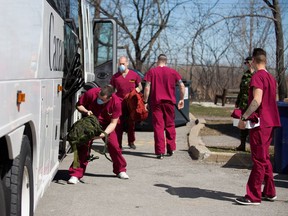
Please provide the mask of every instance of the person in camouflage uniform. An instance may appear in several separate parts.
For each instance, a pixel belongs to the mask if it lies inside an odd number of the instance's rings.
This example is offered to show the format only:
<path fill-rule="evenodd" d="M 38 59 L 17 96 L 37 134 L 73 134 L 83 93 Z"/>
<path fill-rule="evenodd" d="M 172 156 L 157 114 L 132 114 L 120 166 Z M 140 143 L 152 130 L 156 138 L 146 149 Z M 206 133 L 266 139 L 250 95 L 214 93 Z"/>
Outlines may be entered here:
<path fill-rule="evenodd" d="M 252 57 L 247 57 L 244 62 L 244 67 L 245 71 L 241 79 L 240 87 L 240 91 L 237 98 L 235 105 L 235 107 L 241 109 L 243 114 L 245 112 L 248 106 L 248 94 L 250 85 L 250 81 L 253 73 L 254 71 L 251 65 L 252 61 Z M 241 151 L 245 151 L 245 147 L 248 134 L 249 134 L 249 130 L 247 129 L 242 129 L 244 130 L 240 130 L 240 137 L 241 141 L 240 145 L 236 148 L 236 150 Z"/>

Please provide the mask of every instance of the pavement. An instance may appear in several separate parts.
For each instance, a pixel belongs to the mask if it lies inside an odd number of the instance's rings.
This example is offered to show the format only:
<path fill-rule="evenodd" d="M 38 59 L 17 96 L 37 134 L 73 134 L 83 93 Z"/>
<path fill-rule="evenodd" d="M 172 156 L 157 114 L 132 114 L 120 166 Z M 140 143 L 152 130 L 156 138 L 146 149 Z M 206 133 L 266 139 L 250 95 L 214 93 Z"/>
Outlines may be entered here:
<path fill-rule="evenodd" d="M 206 123 L 206 119 L 202 118 L 196 118 L 193 114 L 190 113 L 190 118 L 193 122 L 197 119 L 199 123 L 194 125 L 191 129 L 189 136 L 188 143 L 190 153 L 192 158 L 198 160 L 202 160 L 206 162 L 225 164 L 229 166 L 237 167 L 241 168 L 251 168 L 252 164 L 250 153 L 248 152 L 235 151 L 236 147 L 240 144 L 240 137 L 229 136 L 225 134 L 220 135 L 206 136 L 200 136 L 199 134 L 202 128 L 204 128 Z M 204 107 L 211 107 L 224 108 L 220 105 L 215 105 L 214 103 L 206 102 L 202 102 L 197 104 Z M 232 118 L 225 118 L 220 117 L 212 119 L 216 120 L 220 120 L 222 119 L 229 120 Z M 247 151 L 250 147 L 249 142 L 245 142 Z M 230 104 L 224 106 L 227 107 L 234 107 L 234 105 Z M 213 147 L 210 149 L 215 149 L 215 151 L 210 151 L 208 147 Z M 232 122 L 231 123 L 231 127 L 233 127 Z"/>
<path fill-rule="evenodd" d="M 153 132 L 136 131 L 136 150 L 130 149 L 126 146 L 125 135 L 123 142 L 123 154 L 127 162 L 127 173 L 131 179 L 122 181 L 112 173 L 112 164 L 103 155 L 99 155 L 100 159 L 90 162 L 84 176 L 77 185 L 70 185 L 66 183 L 69 178 L 68 168 L 73 159 L 73 154 L 69 154 L 61 163 L 57 174 L 44 195 L 40 200 L 35 212 L 35 216 L 61 216 L 65 215 L 74 216 L 84 215 L 89 216 L 101 215 L 116 216 L 160 216 L 164 215 L 183 216 L 229 215 L 238 216 L 246 215 L 263 216 L 287 216 L 288 198 L 287 194 L 288 182 L 288 176 L 275 173 L 275 181 L 278 200 L 274 202 L 263 201 L 260 206 L 242 206 L 234 203 L 234 199 L 245 194 L 245 187 L 251 169 L 227 163 L 232 160 L 228 153 L 223 153 L 228 159 L 224 161 L 224 157 L 221 152 L 214 153 L 218 156 L 213 158 L 213 153 L 208 150 L 206 145 L 226 144 L 238 146 L 238 141 L 226 136 L 210 137 L 200 137 L 199 132 L 205 123 L 205 119 L 198 119 L 201 121 L 196 125 L 194 116 L 190 115 L 190 121 L 187 125 L 176 128 L 177 138 L 177 149 L 172 157 L 165 156 L 163 160 L 156 159 L 154 152 L 154 143 Z M 97 140 L 94 144 L 94 149 L 100 149 L 104 145 Z"/>
<path fill-rule="evenodd" d="M 247 140 L 246 145 L 246 152 L 236 151 L 236 147 L 238 147 L 240 143 L 240 131 L 238 136 L 230 136 L 226 134 L 207 136 L 200 136 L 199 134 L 202 128 L 204 128 L 206 123 L 206 119 L 198 118 L 199 124 L 193 126 L 190 132 L 188 141 L 189 151 L 193 159 L 200 160 L 207 162 L 215 163 L 219 163 L 225 166 L 235 167 L 242 168 L 252 168 L 252 162 L 249 150 L 250 148 L 249 140 Z M 204 107 L 211 107 L 224 108 L 223 106 L 209 102 L 204 102 L 198 103 L 194 103 Z M 232 120 L 230 117 L 219 117 L 217 118 L 213 118 L 212 120 Z M 197 119 L 194 115 L 190 113 L 190 118 L 193 122 Z M 234 107 L 234 104 L 225 104 L 225 107 Z M 271 161 L 273 165 L 274 159 L 272 154 Z M 209 150 L 209 147 L 212 147 L 212 151 Z M 233 126 L 231 122 L 231 129 Z M 272 145 L 270 148 L 274 148 Z"/>

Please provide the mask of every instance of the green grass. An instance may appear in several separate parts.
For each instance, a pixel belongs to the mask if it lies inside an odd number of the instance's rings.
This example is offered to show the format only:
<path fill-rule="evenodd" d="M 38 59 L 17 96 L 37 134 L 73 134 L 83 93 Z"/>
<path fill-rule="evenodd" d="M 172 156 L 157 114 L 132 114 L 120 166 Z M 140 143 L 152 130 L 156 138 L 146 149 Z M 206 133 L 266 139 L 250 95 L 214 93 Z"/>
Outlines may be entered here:
<path fill-rule="evenodd" d="M 205 116 L 222 117 L 230 117 L 231 114 L 234 108 L 230 107 L 205 107 L 195 104 L 191 104 L 189 108 L 190 112 L 195 116 Z"/>

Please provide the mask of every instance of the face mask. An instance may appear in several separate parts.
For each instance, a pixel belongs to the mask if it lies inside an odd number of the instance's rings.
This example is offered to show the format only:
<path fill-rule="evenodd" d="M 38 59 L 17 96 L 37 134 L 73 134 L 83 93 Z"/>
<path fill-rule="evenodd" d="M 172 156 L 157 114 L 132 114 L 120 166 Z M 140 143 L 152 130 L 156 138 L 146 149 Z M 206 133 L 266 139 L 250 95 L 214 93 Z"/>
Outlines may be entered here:
<path fill-rule="evenodd" d="M 126 67 L 124 65 L 120 65 L 118 68 L 118 69 L 122 74 L 126 69 Z"/>
<path fill-rule="evenodd" d="M 257 71 L 258 70 L 256 66 L 257 65 L 254 65 L 253 61 L 251 65 L 251 70 L 253 71 Z"/>
<path fill-rule="evenodd" d="M 104 101 L 99 98 L 97 98 L 97 104 L 101 105 L 104 104 Z"/>
<path fill-rule="evenodd" d="M 245 64 L 244 67 L 244 71 L 246 71 L 250 69 L 248 66 L 248 65 Z"/>

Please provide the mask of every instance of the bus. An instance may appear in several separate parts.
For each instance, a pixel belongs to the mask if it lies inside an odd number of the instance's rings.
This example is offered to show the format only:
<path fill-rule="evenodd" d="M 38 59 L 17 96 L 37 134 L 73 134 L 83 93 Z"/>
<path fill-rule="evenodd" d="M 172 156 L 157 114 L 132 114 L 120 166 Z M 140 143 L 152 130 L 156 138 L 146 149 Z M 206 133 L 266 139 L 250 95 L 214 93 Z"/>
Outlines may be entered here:
<path fill-rule="evenodd" d="M 14 0 L 1 2 L 0 12 L 1 16 L 0 23 L 1 32 L 0 37 L 0 99 L 1 103 L 0 122 L 0 215 L 33 215 L 37 204 L 53 179 L 63 158 L 70 147 L 66 140 L 67 132 L 74 122 L 81 118 L 74 105 L 87 86 L 102 86 L 108 83 L 111 77 L 116 72 L 116 48 L 117 28 L 114 20 L 104 19 L 94 19 L 95 7 L 85 0 Z"/>

